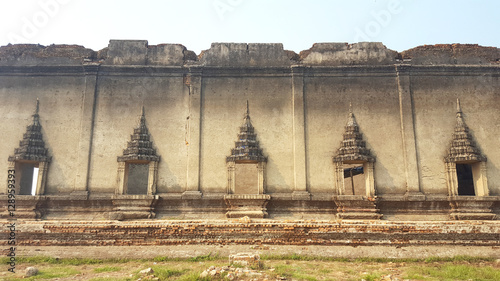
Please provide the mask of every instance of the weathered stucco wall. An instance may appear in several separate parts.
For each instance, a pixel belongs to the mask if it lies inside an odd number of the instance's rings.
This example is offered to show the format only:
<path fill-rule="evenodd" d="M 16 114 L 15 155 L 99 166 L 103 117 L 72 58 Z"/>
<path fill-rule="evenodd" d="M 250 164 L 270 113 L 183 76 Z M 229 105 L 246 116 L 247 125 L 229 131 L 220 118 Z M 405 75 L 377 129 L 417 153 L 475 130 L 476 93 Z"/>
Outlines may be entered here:
<path fill-rule="evenodd" d="M 422 188 L 425 193 L 446 193 L 445 175 L 443 161 L 449 147 L 456 121 L 456 98 L 460 99 L 465 121 L 482 153 L 487 157 L 487 171 L 488 183 L 491 195 L 500 195 L 499 151 L 498 146 L 500 139 L 498 133 L 500 118 L 497 113 L 500 109 L 500 91 L 499 93 L 498 67 L 473 68 L 461 67 L 451 68 L 459 73 L 443 73 L 441 66 L 428 68 L 416 67 L 412 72 L 412 90 L 414 99 L 415 115 L 415 124 L 417 140 L 417 150 L 420 163 L 420 180 Z"/>
<path fill-rule="evenodd" d="M 399 109 L 399 96 L 396 83 L 396 79 L 393 73 L 381 73 L 375 75 L 368 73 L 361 73 L 356 69 L 333 69 L 334 75 L 323 73 L 324 77 L 308 77 L 305 84 L 306 104 L 307 147 L 309 180 L 311 191 L 322 192 L 334 192 L 332 156 L 336 155 L 341 142 L 348 115 L 349 103 L 352 103 L 354 113 L 368 147 L 376 158 L 375 169 L 376 186 L 380 193 L 402 193 L 406 192 L 402 154 Z"/>
<path fill-rule="evenodd" d="M 185 139 L 186 135 L 186 120 L 188 113 L 186 97 L 183 93 L 184 86 L 181 74 L 162 74 L 158 76 L 150 76 L 142 77 L 143 73 L 133 69 L 121 74 L 112 73 L 113 68 L 107 68 L 99 78 L 98 85 L 98 96 L 96 111 L 92 153 L 89 184 L 90 192 L 114 192 L 117 184 L 116 179 L 118 165 L 116 157 L 123 154 L 134 128 L 138 125 L 142 104 L 145 108 L 146 122 L 155 148 L 161 157 L 158 174 L 158 192 L 182 192 L 186 184 L 186 159 L 187 151 Z"/>
<path fill-rule="evenodd" d="M 375 158 L 374 179 L 377 197 L 388 200 L 406 200 L 402 195 L 417 194 L 420 202 L 428 196 L 448 196 L 444 159 L 455 127 L 456 99 L 460 98 L 465 121 L 481 151 L 487 158 L 487 173 L 490 196 L 500 196 L 500 136 L 499 49 L 474 45 L 440 45 L 419 47 L 400 53 L 388 49 L 380 43 L 320 43 L 298 54 L 283 49 L 282 44 L 256 44 L 216 43 L 198 56 L 177 43 L 149 46 L 146 40 L 111 40 L 109 47 L 98 52 L 72 45 L 12 45 L 0 47 L 0 112 L 4 120 L 0 125 L 3 134 L 0 146 L 0 170 L 8 171 L 8 161 L 30 123 L 37 97 L 40 101 L 40 116 L 44 141 L 52 160 L 49 166 L 45 196 L 73 194 L 110 197 L 116 191 L 118 183 L 117 157 L 122 155 L 144 106 L 147 125 L 155 148 L 161 157 L 158 167 L 157 192 L 160 198 L 181 199 L 185 191 L 193 192 L 190 196 L 221 200 L 228 183 L 225 157 L 230 155 L 242 123 L 246 100 L 250 105 L 250 114 L 260 145 L 268 159 L 266 170 L 266 192 L 277 200 L 331 200 L 336 193 L 332 157 L 336 155 L 345 129 L 350 103 L 367 147 Z M 326 203 L 294 204 L 281 201 L 270 206 L 290 206 L 301 212 Z M 310 192 L 310 197 L 292 197 L 292 192 Z M 5 183 L 8 175 L 0 172 L 0 181 Z M 186 203 L 187 210 L 197 204 Z M 212 201 L 205 206 L 219 206 Z M 0 193 L 5 195 L 7 188 L 1 188 Z"/>
<path fill-rule="evenodd" d="M 0 165 L 5 172 L 0 174 L 0 179 L 3 183 L 7 183 L 7 177 L 8 157 L 14 153 L 14 148 L 19 147 L 19 143 L 26 131 L 26 126 L 32 123 L 31 116 L 34 112 L 36 99 L 40 99 L 43 105 L 40 109 L 42 131 L 45 143 L 52 156 L 52 160 L 48 173 L 49 181 L 47 181 L 46 192 L 52 194 L 71 191 L 74 186 L 76 177 L 79 172 L 78 159 L 78 149 L 81 131 L 80 125 L 82 118 L 82 100 L 85 90 L 85 78 L 80 74 L 68 74 L 60 72 L 55 75 L 47 75 L 42 72 L 25 75 L 12 73 L 8 75 L 0 75 L 0 89 L 1 109 L 3 121 L 2 126 L 3 133 L 0 154 L 6 160 Z M 6 188 L 3 188 L 2 193 L 6 193 Z"/>
<path fill-rule="evenodd" d="M 290 91 L 290 77 L 238 77 L 211 77 L 204 79 L 202 88 L 203 96 L 202 122 L 201 171 L 201 181 L 202 191 L 225 192 L 225 187 L 227 183 L 227 171 L 225 157 L 230 155 L 235 142 L 238 138 L 239 127 L 243 122 L 243 116 L 246 100 L 249 100 L 251 119 L 256 130 L 257 138 L 265 154 L 268 158 L 267 167 L 267 192 L 286 192 L 291 190 L 293 183 L 292 127 Z"/>

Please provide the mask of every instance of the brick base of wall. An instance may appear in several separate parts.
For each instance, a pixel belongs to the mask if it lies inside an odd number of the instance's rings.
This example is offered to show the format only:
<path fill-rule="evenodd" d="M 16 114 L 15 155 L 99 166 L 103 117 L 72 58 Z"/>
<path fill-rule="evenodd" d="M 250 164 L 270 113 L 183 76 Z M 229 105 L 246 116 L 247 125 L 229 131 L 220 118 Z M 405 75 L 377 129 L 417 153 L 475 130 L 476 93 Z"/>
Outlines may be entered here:
<path fill-rule="evenodd" d="M 16 221 L 16 237 L 18 246 L 147 246 L 174 245 L 285 245 L 308 246 L 392 246 L 400 247 L 419 246 L 477 246 L 500 247 L 500 221 L 454 221 L 438 222 L 414 221 L 408 222 L 386 221 L 349 221 L 343 220 L 331 221 L 295 220 L 291 221 L 275 220 L 251 220 L 247 218 L 230 220 L 187 220 L 179 221 L 157 220 L 125 221 Z M 1 233 L 7 238 L 8 230 L 7 225 L 12 222 L 2 221 Z M 0 240 L 0 245 L 7 246 L 7 240 Z"/>

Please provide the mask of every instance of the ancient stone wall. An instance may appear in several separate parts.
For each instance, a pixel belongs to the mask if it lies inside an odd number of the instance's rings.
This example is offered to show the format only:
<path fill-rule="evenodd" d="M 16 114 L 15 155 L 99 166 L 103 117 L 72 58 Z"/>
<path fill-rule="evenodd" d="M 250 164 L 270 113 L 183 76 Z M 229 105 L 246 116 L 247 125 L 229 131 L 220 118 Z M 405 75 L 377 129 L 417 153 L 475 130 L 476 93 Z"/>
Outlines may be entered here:
<path fill-rule="evenodd" d="M 17 242 L 19 246 L 122 246 L 187 245 L 191 244 L 210 245 L 291 245 L 352 246 L 395 246 L 399 247 L 416 246 L 479 246 L 500 247 L 499 222 L 428 222 L 340 221 L 246 221 L 242 220 L 222 221 L 187 221 L 164 222 L 147 221 L 137 222 L 109 222 L 55 221 L 23 222 L 18 224 Z M 7 245 L 7 241 L 1 240 L 0 245 Z"/>
<path fill-rule="evenodd" d="M 226 159 L 234 145 L 247 101 L 259 143 L 267 159 L 265 175 L 265 193 L 272 196 L 268 206 L 270 218 L 327 218 L 349 209 L 338 195 L 333 161 L 342 140 L 350 103 L 367 147 L 374 157 L 373 176 L 376 198 L 355 197 L 365 203 L 355 212 L 385 212 L 385 219 L 448 219 L 450 213 L 465 213 L 462 218 L 493 218 L 499 209 L 500 184 L 499 117 L 499 49 L 474 45 L 448 45 L 422 46 L 400 53 L 387 49 L 382 43 L 319 43 L 299 54 L 284 50 L 282 44 L 254 44 L 216 43 L 198 56 L 179 44 L 150 45 L 144 40 L 111 40 L 107 49 L 95 51 L 72 45 L 9 45 L 0 48 L 0 112 L 4 121 L 0 125 L 3 136 L 0 145 L 0 182 L 7 183 L 9 160 L 31 121 L 36 99 L 40 101 L 39 115 L 44 142 L 50 157 L 44 195 L 23 198 L 26 213 L 39 209 L 33 217 L 72 218 L 91 213 L 100 218 L 120 210 L 121 202 L 132 199 L 148 216 L 167 217 L 223 217 L 225 212 L 224 196 L 227 192 L 228 174 Z M 485 172 L 488 194 L 484 198 L 470 197 L 450 198 L 445 159 L 454 132 L 457 97 L 461 102 L 463 115 L 478 148 L 487 157 Z M 136 197 L 117 194 L 119 175 L 117 157 L 121 156 L 140 117 L 142 106 L 153 145 L 161 159 L 158 163 L 154 194 Z M 0 189 L 0 199 L 6 198 L 7 185 Z M 466 202 L 463 207 L 456 207 L 455 200 Z"/>

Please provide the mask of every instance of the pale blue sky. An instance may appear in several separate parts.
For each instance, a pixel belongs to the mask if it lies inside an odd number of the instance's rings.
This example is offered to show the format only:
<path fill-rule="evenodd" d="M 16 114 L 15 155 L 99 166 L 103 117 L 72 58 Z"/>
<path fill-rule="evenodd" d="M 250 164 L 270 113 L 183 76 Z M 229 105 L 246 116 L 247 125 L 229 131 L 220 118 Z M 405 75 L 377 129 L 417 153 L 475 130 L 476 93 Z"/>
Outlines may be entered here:
<path fill-rule="evenodd" d="M 457 0 L 360 0 L 350 1 L 250 0 L 183 0 L 173 1 L 145 0 L 139 1 L 113 0 L 0 0 L 0 45 L 11 43 L 76 44 L 97 50 L 106 47 L 110 39 L 146 39 L 150 45 L 165 43 L 180 43 L 199 54 L 201 50 L 208 49 L 212 42 L 283 43 L 284 48 L 298 52 L 310 48 L 314 42 L 347 42 L 370 41 L 383 42 L 388 48 L 399 51 L 426 44 L 451 43 L 468 43 L 500 47 L 500 37 L 498 33 L 500 26 L 500 0 L 473 1 Z"/>

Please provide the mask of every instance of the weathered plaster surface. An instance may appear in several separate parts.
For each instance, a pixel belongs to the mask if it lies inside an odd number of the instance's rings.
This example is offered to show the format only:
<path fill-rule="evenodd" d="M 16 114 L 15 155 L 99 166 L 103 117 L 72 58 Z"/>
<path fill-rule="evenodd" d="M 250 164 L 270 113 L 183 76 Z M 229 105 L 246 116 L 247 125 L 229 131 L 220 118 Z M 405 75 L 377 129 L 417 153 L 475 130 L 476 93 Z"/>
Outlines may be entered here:
<path fill-rule="evenodd" d="M 0 47 L 0 102 L 2 141 L 0 145 L 0 170 L 7 171 L 8 161 L 30 121 L 36 98 L 40 98 L 40 117 L 44 141 L 52 158 L 48 171 L 46 196 L 57 196 L 79 192 L 89 192 L 91 196 L 111 196 L 117 188 L 117 158 L 126 147 L 143 105 L 151 138 L 161 160 L 158 166 L 157 192 L 161 199 L 159 209 L 167 208 L 164 200 L 177 200 L 186 191 L 202 194 L 205 199 L 221 200 L 227 186 L 227 172 L 225 157 L 229 155 L 243 118 L 245 102 L 249 101 L 252 120 L 260 145 L 268 159 L 266 171 L 267 192 L 273 200 L 291 200 L 293 191 L 309 192 L 314 202 L 301 209 L 299 205 L 271 202 L 269 206 L 278 213 L 281 206 L 293 213 L 320 206 L 317 213 L 332 214 L 336 211 L 324 207 L 320 201 L 330 202 L 335 193 L 333 156 L 340 145 L 350 102 L 367 146 L 375 157 L 374 176 L 377 195 L 392 202 L 403 199 L 405 194 L 437 196 L 446 202 L 447 192 L 444 159 L 455 124 L 455 101 L 461 99 L 464 118 L 487 161 L 488 184 L 496 212 L 500 193 L 500 136 L 499 49 L 474 45 L 446 45 L 422 46 L 400 53 L 387 49 L 382 43 L 319 43 L 299 54 L 283 49 L 282 44 L 215 43 L 198 56 L 179 44 L 149 46 L 146 40 L 111 40 L 107 49 L 96 51 L 73 45 L 12 45 Z M 421 203 L 428 209 L 442 209 L 443 203 Z M 220 203 L 210 202 L 203 206 L 210 209 Z M 7 180 L 5 172 L 0 174 L 0 183 Z M 186 211 L 196 205 L 185 203 Z"/>

